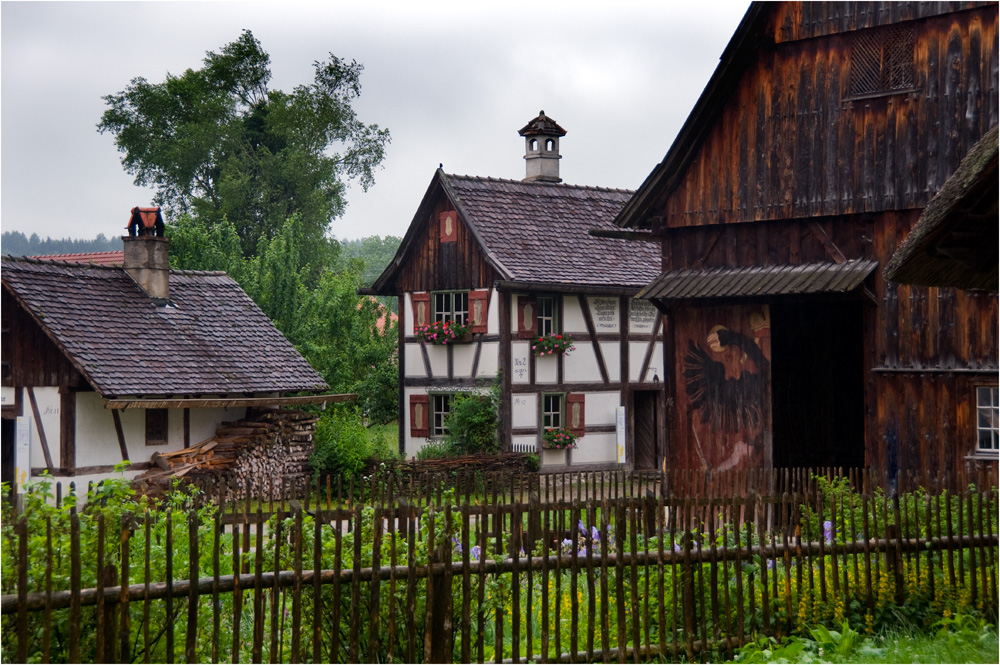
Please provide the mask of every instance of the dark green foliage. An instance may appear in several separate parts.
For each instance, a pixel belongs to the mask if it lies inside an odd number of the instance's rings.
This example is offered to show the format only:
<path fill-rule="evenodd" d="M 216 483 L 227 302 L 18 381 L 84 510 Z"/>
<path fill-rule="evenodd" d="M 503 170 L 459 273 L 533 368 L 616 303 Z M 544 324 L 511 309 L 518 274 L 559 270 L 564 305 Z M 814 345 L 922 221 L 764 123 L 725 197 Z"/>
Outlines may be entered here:
<path fill-rule="evenodd" d="M 341 247 L 345 256 L 359 258 L 364 261 L 364 269 L 362 273 L 362 281 L 367 285 L 371 285 L 380 275 L 393 258 L 401 242 L 401 237 L 388 235 L 383 238 L 377 235 L 354 240 L 340 240 Z"/>
<path fill-rule="evenodd" d="M 364 190 L 371 185 L 389 139 L 388 131 L 360 121 L 351 105 L 360 94 L 361 65 L 334 57 L 314 63 L 314 81 L 287 92 L 269 89 L 270 57 L 248 29 L 235 41 L 205 55 L 203 68 L 176 76 L 168 73 L 163 83 L 152 83 L 138 76 L 123 91 L 103 97 L 108 106 L 97 128 L 114 135 L 126 171 L 134 176 L 136 184 L 157 189 L 156 203 L 165 206 L 168 217 L 188 212 L 208 227 L 228 219 L 237 231 L 245 257 L 261 254 L 260 243 L 274 238 L 292 214 L 302 217 L 303 250 L 317 266 L 330 221 L 344 212 L 345 180 L 356 180 Z"/>
<path fill-rule="evenodd" d="M 317 425 L 315 440 L 315 449 L 310 460 L 313 467 L 319 473 L 339 474 L 344 477 L 357 477 L 376 461 L 396 459 L 398 455 L 394 447 L 383 432 L 374 432 L 366 427 L 360 410 L 352 406 L 338 406 L 330 409 L 323 415 Z"/>
<path fill-rule="evenodd" d="M 122 249 L 121 241 L 117 238 L 108 239 L 101 233 L 93 240 L 65 238 L 57 239 L 47 237 L 43 240 L 34 232 L 27 238 L 24 233 L 16 231 L 4 231 L 0 242 L 3 254 L 13 256 L 40 256 L 69 253 L 83 253 L 116 251 Z"/>
<path fill-rule="evenodd" d="M 499 425 L 497 403 L 492 394 L 466 393 L 457 395 L 451 405 L 450 412 L 445 422 L 448 430 L 445 440 L 452 448 L 456 455 L 484 453 L 493 454 L 500 452 Z"/>

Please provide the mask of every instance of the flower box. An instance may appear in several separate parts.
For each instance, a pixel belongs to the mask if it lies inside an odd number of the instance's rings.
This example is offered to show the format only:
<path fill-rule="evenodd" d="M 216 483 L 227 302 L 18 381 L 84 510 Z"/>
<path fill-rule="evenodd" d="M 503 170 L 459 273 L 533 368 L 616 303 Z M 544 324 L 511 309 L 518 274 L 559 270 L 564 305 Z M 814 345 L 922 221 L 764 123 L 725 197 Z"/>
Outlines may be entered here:
<path fill-rule="evenodd" d="M 471 334 L 468 327 L 462 325 L 448 320 L 443 321 L 436 321 L 430 324 L 422 326 L 418 326 L 415 331 L 417 337 L 423 342 L 427 344 L 440 345 L 444 345 L 471 340 Z"/>
<path fill-rule="evenodd" d="M 577 436 L 566 428 L 549 428 L 543 431 L 542 443 L 543 449 L 573 449 L 577 447 Z"/>
<path fill-rule="evenodd" d="M 569 335 L 563 335 L 551 335 L 539 337 L 533 340 L 531 344 L 532 353 L 536 356 L 545 356 L 563 354 L 564 356 L 575 349 L 573 338 Z"/>

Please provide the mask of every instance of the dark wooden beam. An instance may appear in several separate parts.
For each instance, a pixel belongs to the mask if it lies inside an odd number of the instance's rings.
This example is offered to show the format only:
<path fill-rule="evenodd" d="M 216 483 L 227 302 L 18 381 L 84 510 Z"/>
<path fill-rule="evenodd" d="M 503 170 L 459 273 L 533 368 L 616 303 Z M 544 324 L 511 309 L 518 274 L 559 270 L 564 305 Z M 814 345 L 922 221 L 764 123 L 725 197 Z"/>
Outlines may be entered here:
<path fill-rule="evenodd" d="M 653 338 L 648 343 L 639 376 L 639 380 L 642 381 L 645 379 L 645 375 L 648 370 L 655 347 L 656 343 L 656 337 L 660 331 L 662 325 L 663 317 L 662 315 L 657 317 L 654 323 Z"/>
<path fill-rule="evenodd" d="M 76 393 L 67 386 L 63 386 L 59 388 L 60 396 L 60 467 L 66 469 L 71 469 L 75 467 L 76 400 Z"/>
<path fill-rule="evenodd" d="M 587 298 L 584 294 L 579 294 L 578 299 L 583 315 L 586 327 L 591 338 L 595 340 L 592 345 L 594 350 L 601 376 L 605 384 L 610 383 L 609 377 L 602 349 L 597 339 L 597 335 Z M 623 378 L 627 382 L 627 376 Z"/>
<path fill-rule="evenodd" d="M 119 410 L 113 410 L 112 414 L 116 433 L 122 459 L 122 461 L 131 461 L 129 456 L 122 425 Z"/>
<path fill-rule="evenodd" d="M 41 417 L 35 396 L 33 391 L 33 387 L 27 387 L 27 391 L 39 439 L 47 467 L 53 468 L 54 466 L 51 454 L 49 448 Z"/>

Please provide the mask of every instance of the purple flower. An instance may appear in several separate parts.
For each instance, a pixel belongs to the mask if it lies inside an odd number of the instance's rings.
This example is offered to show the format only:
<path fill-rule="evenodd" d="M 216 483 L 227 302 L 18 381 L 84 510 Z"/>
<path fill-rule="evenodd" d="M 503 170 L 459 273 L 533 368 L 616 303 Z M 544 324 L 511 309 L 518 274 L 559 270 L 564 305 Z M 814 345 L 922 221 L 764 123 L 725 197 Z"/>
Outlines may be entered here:
<path fill-rule="evenodd" d="M 472 559 L 478 561 L 480 558 L 481 550 L 479 545 L 474 545 L 470 551 L 470 555 Z"/>
<path fill-rule="evenodd" d="M 600 533 L 596 526 L 591 527 L 591 536 L 592 540 L 596 543 L 600 543 Z"/>
<path fill-rule="evenodd" d="M 827 544 L 831 544 L 833 541 L 833 526 L 831 521 L 828 520 L 823 522 L 824 538 Z"/>
<path fill-rule="evenodd" d="M 457 549 L 458 553 L 461 554 L 463 550 L 460 541 L 456 538 L 458 537 L 453 536 L 451 539 L 453 544 L 453 549 Z"/>
<path fill-rule="evenodd" d="M 582 520 L 578 520 L 578 528 L 581 533 L 585 538 L 587 534 L 587 532 L 586 528 Z"/>

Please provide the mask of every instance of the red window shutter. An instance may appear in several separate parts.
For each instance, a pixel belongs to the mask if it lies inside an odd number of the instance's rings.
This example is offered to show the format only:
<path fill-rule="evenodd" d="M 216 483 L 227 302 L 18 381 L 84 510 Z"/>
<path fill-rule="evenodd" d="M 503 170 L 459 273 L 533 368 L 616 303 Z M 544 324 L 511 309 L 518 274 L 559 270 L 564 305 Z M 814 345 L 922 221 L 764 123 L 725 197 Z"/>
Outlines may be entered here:
<path fill-rule="evenodd" d="M 439 213 L 440 242 L 457 242 L 457 233 L 458 219 L 456 211 L 450 210 Z"/>
<path fill-rule="evenodd" d="M 487 333 L 488 294 L 489 296 L 489 290 L 471 290 L 468 295 L 468 321 L 471 333 Z"/>
<path fill-rule="evenodd" d="M 537 305 L 535 297 L 531 296 L 519 296 L 517 310 L 517 324 L 518 338 L 525 339 L 531 339 L 535 337 L 537 333 Z"/>
<path fill-rule="evenodd" d="M 570 393 L 566 395 L 566 426 L 575 436 L 583 436 L 585 432 L 585 395 L 581 393 Z"/>
<path fill-rule="evenodd" d="M 411 299 L 413 314 L 413 325 L 414 333 L 421 326 L 428 325 L 431 323 L 430 300 L 430 293 L 411 293 Z"/>
<path fill-rule="evenodd" d="M 416 394 L 410 396 L 410 433 L 411 437 L 425 437 L 429 436 L 429 396 L 425 394 Z"/>

